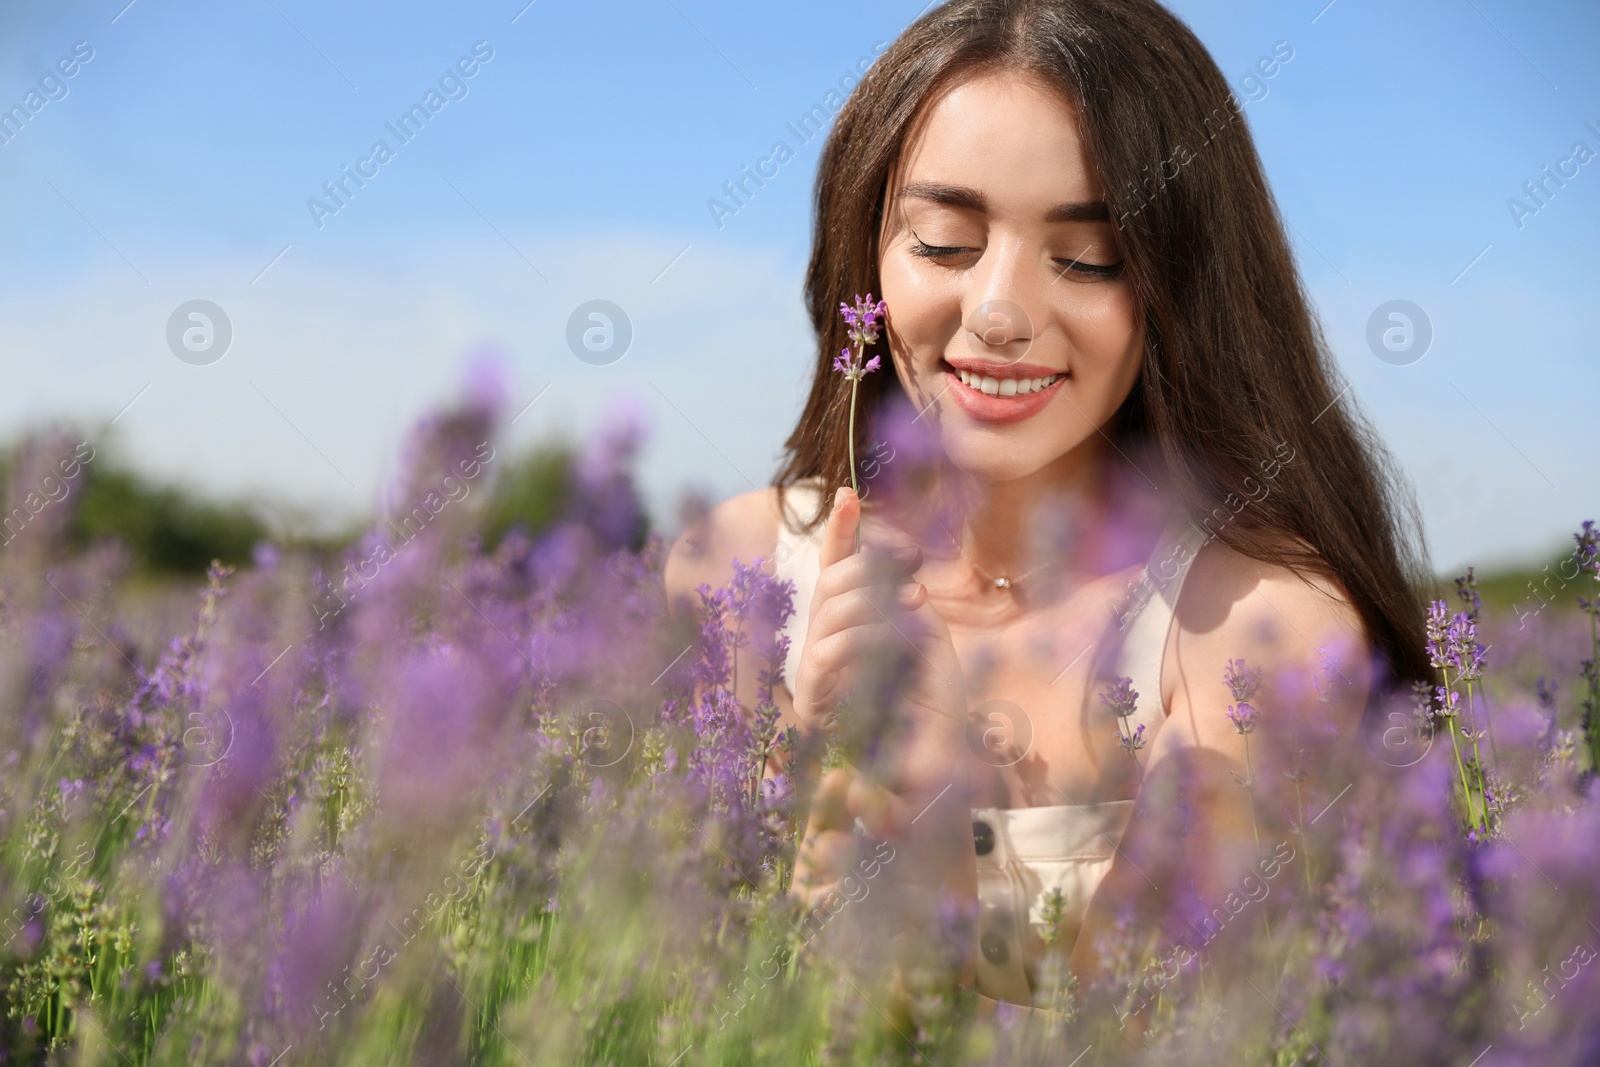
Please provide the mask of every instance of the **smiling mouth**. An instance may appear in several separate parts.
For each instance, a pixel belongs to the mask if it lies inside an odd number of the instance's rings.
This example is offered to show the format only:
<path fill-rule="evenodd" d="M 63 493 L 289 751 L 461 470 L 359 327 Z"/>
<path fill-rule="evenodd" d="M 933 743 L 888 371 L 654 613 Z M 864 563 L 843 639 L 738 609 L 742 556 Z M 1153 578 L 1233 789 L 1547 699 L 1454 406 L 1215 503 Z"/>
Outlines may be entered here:
<path fill-rule="evenodd" d="M 1001 377 L 981 374 L 958 368 L 942 360 L 942 369 L 958 377 L 961 383 L 991 398 L 1023 397 L 1049 388 L 1068 376 L 1061 372 L 1045 376 L 1028 378 L 1016 377 Z"/>

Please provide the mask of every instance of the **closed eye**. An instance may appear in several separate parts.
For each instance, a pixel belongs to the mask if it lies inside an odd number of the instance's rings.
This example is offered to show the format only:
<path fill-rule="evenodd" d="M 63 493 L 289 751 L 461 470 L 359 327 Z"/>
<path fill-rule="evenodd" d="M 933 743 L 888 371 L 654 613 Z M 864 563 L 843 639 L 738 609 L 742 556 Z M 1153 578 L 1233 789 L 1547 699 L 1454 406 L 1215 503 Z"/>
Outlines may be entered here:
<path fill-rule="evenodd" d="M 1121 276 L 1124 265 L 1122 261 L 1111 264 L 1096 264 L 1083 262 L 1081 258 L 1069 260 L 1055 260 L 1062 267 L 1058 278 L 1068 272 L 1097 279 L 1114 280 Z M 914 241 L 910 250 L 913 255 L 923 258 L 936 260 L 954 257 L 978 250 L 959 246 L 941 246 L 929 244 L 913 233 Z"/>
<path fill-rule="evenodd" d="M 1072 260 L 1056 260 L 1057 264 L 1062 264 L 1061 274 L 1072 272 L 1100 279 L 1111 280 L 1118 278 L 1122 273 L 1124 266 L 1124 261 L 1104 265 L 1085 263 L 1078 259 Z"/>
<path fill-rule="evenodd" d="M 911 254 L 925 258 L 943 258 L 953 256 L 973 250 L 962 247 L 940 246 L 930 245 L 918 238 L 914 238 L 914 244 L 911 250 Z"/>

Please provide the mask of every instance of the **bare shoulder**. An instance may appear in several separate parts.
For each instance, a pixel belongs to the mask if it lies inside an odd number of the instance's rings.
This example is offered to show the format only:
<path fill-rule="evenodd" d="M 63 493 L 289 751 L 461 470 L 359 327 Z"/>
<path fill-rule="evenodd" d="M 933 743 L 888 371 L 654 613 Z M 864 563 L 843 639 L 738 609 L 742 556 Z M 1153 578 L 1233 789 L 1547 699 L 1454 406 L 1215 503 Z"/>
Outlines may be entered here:
<path fill-rule="evenodd" d="M 1358 716 L 1370 683 L 1370 643 L 1360 617 L 1341 584 L 1331 577 L 1298 573 L 1287 567 L 1260 561 L 1213 540 L 1196 554 L 1176 607 L 1176 619 L 1164 657 L 1163 688 L 1173 718 L 1186 718 L 1188 729 L 1177 732 L 1197 741 L 1234 732 L 1224 717 L 1230 694 L 1222 679 L 1230 661 L 1242 658 L 1251 667 L 1263 669 L 1268 680 L 1281 679 L 1280 688 L 1314 683 L 1340 695 L 1338 715 Z"/>
<path fill-rule="evenodd" d="M 1299 574 L 1285 566 L 1264 562 L 1241 553 L 1214 539 L 1196 554 L 1177 605 L 1177 627 L 1197 649 L 1218 642 L 1232 642 L 1265 652 L 1292 655 L 1343 636 L 1348 639 L 1364 638 L 1360 618 L 1342 586 L 1333 578 L 1312 574 Z"/>
<path fill-rule="evenodd" d="M 772 557 L 777 544 L 779 514 L 776 490 L 770 486 L 734 496 L 713 506 L 683 531 L 675 541 L 663 566 L 663 577 L 669 606 L 675 614 L 697 602 L 694 591 L 703 583 L 719 588 L 731 578 L 734 558 L 746 563 L 758 556 Z"/>

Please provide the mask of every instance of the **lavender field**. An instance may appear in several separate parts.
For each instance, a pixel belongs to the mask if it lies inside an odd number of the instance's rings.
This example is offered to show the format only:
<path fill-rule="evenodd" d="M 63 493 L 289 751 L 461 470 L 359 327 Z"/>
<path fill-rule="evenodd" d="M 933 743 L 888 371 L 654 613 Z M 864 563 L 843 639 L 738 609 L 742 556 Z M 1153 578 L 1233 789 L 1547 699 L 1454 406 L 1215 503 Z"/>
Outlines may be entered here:
<path fill-rule="evenodd" d="M 387 514 L 333 566 L 262 545 L 252 566 L 218 567 L 180 608 L 130 578 L 126 552 L 108 540 L 77 549 L 67 543 L 75 440 L 37 436 L 13 455 L 7 510 L 29 520 L 0 553 L 0 913 L 0 1062 L 110 1064 L 1256 1064 L 1592 1064 L 1600 1062 L 1600 805 L 1596 654 L 1597 532 L 1585 524 L 1568 559 L 1514 607 L 1482 605 L 1472 579 L 1440 592 L 1428 629 L 1446 687 L 1373 709 L 1368 736 L 1306 792 L 1283 840 L 1262 838 L 1261 874 L 1222 901 L 1185 901 L 1165 923 L 1126 925 L 1106 978 L 1081 984 L 1054 958 L 1039 1010 L 987 1006 L 954 979 L 971 924 L 957 909 L 902 915 L 892 843 L 863 840 L 855 878 L 809 913 L 789 893 L 802 814 L 787 783 L 758 771 L 780 736 L 770 701 L 790 595 L 747 559 L 728 588 L 702 591 L 701 625 L 668 616 L 660 576 L 668 544 L 644 528 L 630 469 L 641 435 L 623 420 L 572 457 L 565 506 L 535 538 L 514 529 L 490 549 L 477 531 L 483 497 L 463 488 L 494 478 L 500 405 L 482 397 L 417 427 Z M 1254 965 L 1231 979 L 1209 965 L 1212 927 L 1234 919 L 1252 932 Z M 730 654 L 737 644 L 769 663 L 751 707 L 735 699 Z"/>

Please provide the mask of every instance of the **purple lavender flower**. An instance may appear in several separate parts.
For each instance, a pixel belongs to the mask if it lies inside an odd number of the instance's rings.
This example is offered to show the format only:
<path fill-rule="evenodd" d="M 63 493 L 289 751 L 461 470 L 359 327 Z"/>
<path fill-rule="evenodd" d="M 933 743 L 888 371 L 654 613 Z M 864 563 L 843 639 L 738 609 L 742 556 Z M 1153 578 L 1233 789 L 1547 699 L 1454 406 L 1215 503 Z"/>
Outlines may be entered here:
<path fill-rule="evenodd" d="M 847 379 L 854 381 L 879 368 L 880 362 L 880 357 L 875 355 L 863 365 L 859 363 L 861 353 L 852 353 L 851 348 L 843 348 L 839 356 L 834 357 L 833 369 L 845 375 Z"/>
<path fill-rule="evenodd" d="M 1235 659 L 1228 662 L 1224 671 L 1224 682 L 1229 689 L 1235 701 L 1244 702 L 1251 700 L 1259 689 L 1263 672 L 1262 668 L 1249 668 L 1244 659 Z"/>
<path fill-rule="evenodd" d="M 1580 720 L 1590 764 L 1590 775 L 1600 775 L 1600 594 L 1592 600 L 1581 596 L 1577 597 L 1580 610 L 1589 615 L 1589 656 L 1581 661 L 1580 672 L 1585 682 L 1586 692 L 1579 702 Z M 1593 520 L 1585 520 L 1580 532 L 1574 535 L 1577 546 L 1574 556 L 1579 572 L 1589 571 L 1592 590 L 1600 591 L 1600 531 Z"/>
<path fill-rule="evenodd" d="M 1132 677 L 1118 676 L 1099 696 L 1100 702 L 1117 716 L 1116 730 L 1119 743 L 1132 757 L 1146 744 L 1143 738 L 1145 727 L 1142 723 L 1135 727 L 1127 721 L 1137 710 L 1138 692 L 1132 688 Z"/>
<path fill-rule="evenodd" d="M 1476 623 L 1481 611 L 1481 601 L 1474 567 L 1468 566 L 1465 576 L 1459 576 L 1455 579 L 1459 598 L 1468 606 L 1468 613 Z"/>
<path fill-rule="evenodd" d="M 1434 667 L 1457 672 L 1459 681 L 1466 682 L 1481 678 L 1485 652 L 1477 640 L 1477 625 L 1475 615 L 1466 611 L 1450 614 L 1444 600 L 1431 601 L 1425 627 L 1430 662 Z"/>
<path fill-rule="evenodd" d="M 855 415 L 859 382 L 867 374 L 879 368 L 880 358 L 876 355 L 862 364 L 866 346 L 876 342 L 878 336 L 879 318 L 887 312 L 885 302 L 881 300 L 874 302 L 870 291 L 864 300 L 857 294 L 854 307 L 841 302 L 841 313 L 848 327 L 848 334 L 853 344 L 853 350 L 847 346 L 834 360 L 833 369 L 843 374 L 850 384 L 851 396 L 847 426 L 851 483 L 852 489 L 859 493 L 855 454 Z M 859 548 L 859 528 L 856 537 Z"/>
<path fill-rule="evenodd" d="M 790 919 L 781 902 L 793 874 L 804 779 L 759 775 L 762 753 L 798 745 L 798 732 L 777 733 L 772 700 L 787 651 L 781 625 L 793 612 L 793 586 L 734 559 L 730 581 L 702 589 L 699 653 L 680 651 L 693 635 L 664 624 L 663 543 L 634 538 L 637 510 L 625 461 L 633 448 L 627 431 L 583 451 L 570 479 L 582 498 L 539 538 L 510 535 L 494 550 L 434 533 L 347 607 L 338 626 L 307 633 L 303 598 L 309 568 L 290 546 L 275 565 L 223 586 L 220 570 L 202 599 L 195 627 L 168 645 L 168 634 L 133 633 L 98 613 L 94 641 L 82 618 L 10 581 L 15 556 L 0 553 L 0 676 L 20 679 L 24 711 L 0 732 L 0 829 L 10 832 L 24 864 L 29 847 L 54 848 L 57 881 L 5 905 L 17 908 L 0 954 L 0 995 L 17 1007 L 1 1028 L 30 1063 L 43 1044 L 81 1041 L 48 1001 L 90 989 L 81 944 L 110 944 L 108 922 L 150 908 L 160 933 L 120 961 L 115 998 L 140 1014 L 131 1027 L 106 1014 L 107 1037 L 180 1051 L 200 1036 L 247 1016 L 248 1024 L 190 1056 L 266 1064 L 291 1044 L 331 1063 L 390 1038 L 384 1002 L 429 1017 L 425 1035 L 399 1052 L 409 1062 L 449 1059 L 449 1043 L 470 1026 L 488 1059 L 510 1052 L 475 1017 L 473 990 L 438 986 L 430 962 L 442 948 L 454 960 L 491 975 L 509 934 L 536 923 L 572 950 L 528 961 L 529 988 L 609 987 L 625 999 L 664 990 L 686 1016 L 668 1055 L 692 1043 L 745 949 Z M 1570 732 L 1554 728 L 1592 690 L 1572 675 L 1592 646 L 1590 618 L 1547 612 L 1524 647 L 1506 639 L 1495 604 L 1479 605 L 1470 570 L 1458 588 L 1461 601 L 1433 606 L 1428 646 L 1453 683 L 1384 707 L 1392 730 L 1447 727 L 1461 751 L 1397 768 L 1313 748 L 1329 774 L 1322 812 L 1288 813 L 1296 834 L 1260 855 L 1277 857 L 1227 902 L 1197 900 L 1159 853 L 1164 835 L 1126 843 L 1142 871 L 1173 891 L 1150 901 L 1150 911 L 1086 926 L 1117 984 L 1119 1012 L 1086 1011 L 1061 1023 L 1066 1047 L 1098 1041 L 1091 1028 L 1130 1013 L 1129 987 L 1147 1014 L 1148 1057 L 1186 1063 L 1207 1018 L 1217 1018 L 1214 982 L 1194 980 L 1213 936 L 1267 919 L 1253 889 L 1271 888 L 1275 1016 L 1245 987 L 1253 1013 L 1214 1033 L 1212 1059 L 1343 1063 L 1593 1063 L 1600 978 L 1600 784 Z M 603 696 L 639 713 L 632 752 L 614 764 L 589 761 L 567 733 L 566 709 Z M 1223 679 L 1229 723 L 1244 737 L 1245 773 L 1279 725 L 1261 670 L 1229 660 Z M 945 898 L 923 941 L 957 961 L 978 939 L 975 904 Z M 430 485 L 488 426 L 435 422 L 413 480 Z M 931 1014 L 952 987 L 917 987 L 906 1033 L 945 1052 L 962 1041 L 961 1023 Z M 816 1003 L 873 1017 L 865 975 L 840 988 L 831 1005 L 829 968 L 803 968 L 782 980 Z M 1130 678 L 1116 678 L 1098 695 L 1118 725 L 1118 744 L 1135 759 L 1150 737 Z M 1494 679 L 1500 748 L 1492 766 L 1477 761 L 1475 741 L 1491 735 L 1478 681 L 1489 641 L 1508 676 Z M 196 709 L 227 707 L 226 758 L 202 768 Z M 777 1046 L 813 1036 L 777 1010 L 749 1012 L 750 1037 Z M 531 1032 L 545 1009 L 539 993 L 500 1004 L 508 1033 Z M 65 598 L 91 598 L 90 568 L 80 560 L 44 572 Z M 440 878 L 475 840 L 492 846 L 493 876 Z M 1030 1062 L 1021 1025 L 980 1032 L 998 1048 L 988 1062 Z M 871 905 L 849 899 L 852 917 L 903 898 L 859 865 L 853 885 L 872 889 Z M 878 339 L 880 308 L 844 307 L 853 342 Z M 200 979 L 221 995 L 178 1012 L 150 1011 Z M 896 478 L 938 441 L 894 436 Z M 596 1051 L 623 1060 L 632 1046 L 622 1027 L 597 1036 Z M 1275 764 L 1296 787 L 1308 780 L 1307 748 Z M 1197 820 L 1181 777 L 1165 818 Z M 1577 538 L 1585 576 L 1599 555 L 1591 522 Z M 615 924 L 614 909 L 636 901 L 651 909 L 644 922 Z M 1050 998 L 1059 954 L 1046 958 L 1035 995 Z M 399 968 L 376 954 L 372 936 L 401 948 Z M 46 966 L 55 986 L 16 979 Z M 87 839 L 94 818 L 126 821 Z M 108 853 L 81 869 L 90 839 Z M 9 785 L 25 779 L 36 805 Z"/>
<path fill-rule="evenodd" d="M 1099 697 L 1100 702 L 1120 718 L 1127 718 L 1135 714 L 1139 693 L 1133 689 L 1131 677 L 1116 677 L 1112 683 Z"/>
<path fill-rule="evenodd" d="M 1600 573 L 1600 531 L 1593 520 L 1585 520 L 1579 533 L 1573 534 L 1576 544 L 1575 557 L 1579 570 L 1590 569 Z"/>
<path fill-rule="evenodd" d="M 1460 711 L 1460 695 L 1453 690 L 1439 685 L 1435 692 L 1436 703 L 1434 713 L 1437 718 L 1448 720 L 1458 718 Z"/>
<path fill-rule="evenodd" d="M 1451 652 L 1451 646 L 1448 633 L 1449 618 L 1447 604 L 1442 600 L 1430 601 L 1425 626 L 1426 637 L 1431 666 L 1438 668 L 1450 666 L 1449 659 Z"/>
<path fill-rule="evenodd" d="M 1236 705 L 1229 705 L 1226 715 L 1239 734 L 1244 735 L 1253 732 L 1259 713 L 1250 703 L 1242 701 Z"/>
<path fill-rule="evenodd" d="M 771 687 L 782 682 L 782 670 L 788 647 L 788 636 L 780 633 L 789 616 L 793 614 L 794 582 L 789 579 L 780 580 L 764 571 L 764 560 L 758 559 L 746 566 L 736 559 L 732 562 L 733 576 L 729 589 L 728 611 L 736 621 L 735 636 L 731 645 L 734 650 L 749 646 L 764 667 L 758 680 L 757 703 L 771 703 Z M 752 631 L 747 635 L 743 628 L 747 622 Z"/>
<path fill-rule="evenodd" d="M 700 653 L 692 671 L 699 692 L 688 708 L 700 743 L 690 757 L 691 779 L 708 788 L 716 805 L 731 812 L 758 806 L 761 798 L 761 774 L 777 740 L 778 707 L 772 701 L 772 688 L 780 682 L 789 639 L 780 632 L 793 610 L 794 582 L 767 574 L 760 558 L 747 565 L 735 558 L 731 583 L 715 591 L 703 583 L 698 590 L 702 603 Z M 746 709 L 737 698 L 737 650 L 749 647 L 759 663 L 755 709 Z"/>
<path fill-rule="evenodd" d="M 1472 613 L 1461 612 L 1452 617 L 1453 654 L 1463 683 L 1481 679 L 1484 660 L 1484 648 L 1478 643 L 1476 618 Z"/>
<path fill-rule="evenodd" d="M 874 302 L 870 291 L 864 299 L 857 293 L 854 306 L 840 302 L 841 314 L 849 328 L 848 334 L 851 340 L 859 345 L 873 344 L 878 339 L 880 322 L 886 311 L 886 303 L 881 300 Z"/>

